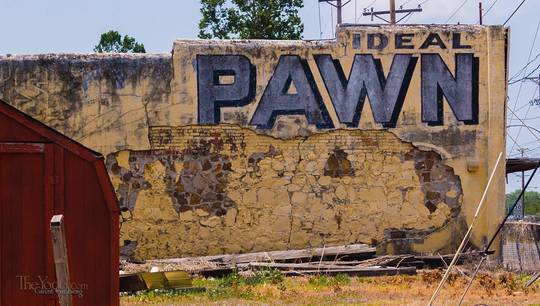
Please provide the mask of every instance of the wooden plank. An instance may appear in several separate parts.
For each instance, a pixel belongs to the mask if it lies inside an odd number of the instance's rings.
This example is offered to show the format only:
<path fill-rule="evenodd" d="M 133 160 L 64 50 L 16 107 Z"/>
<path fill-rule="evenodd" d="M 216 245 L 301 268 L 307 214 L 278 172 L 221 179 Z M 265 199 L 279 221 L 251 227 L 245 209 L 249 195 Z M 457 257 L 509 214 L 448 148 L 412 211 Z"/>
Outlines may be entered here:
<path fill-rule="evenodd" d="M 400 266 L 406 262 L 411 260 L 414 259 L 414 255 L 384 255 L 386 256 L 381 256 L 363 261 L 359 265 L 366 267 L 369 266 L 388 266 L 395 267 Z"/>
<path fill-rule="evenodd" d="M 72 306 L 72 298 L 70 290 L 70 282 L 67 251 L 63 219 L 63 215 L 54 215 L 51 220 L 50 224 L 54 258 L 56 274 L 57 288 L 56 287 L 59 300 L 59 304 L 62 306 Z"/>
<path fill-rule="evenodd" d="M 45 144 L 39 143 L 0 143 L 0 153 L 22 154 L 37 153 L 43 153 L 45 148 Z"/>
<path fill-rule="evenodd" d="M 370 259 L 365 259 L 367 260 L 354 260 L 348 261 L 350 260 L 345 261 L 341 260 L 335 261 L 328 261 L 322 260 L 324 261 L 318 261 L 306 262 L 306 264 L 315 265 L 323 264 L 324 265 L 332 265 L 334 264 L 342 266 L 353 266 L 361 264 Z"/>
<path fill-rule="evenodd" d="M 530 286 L 537 281 L 540 277 L 540 272 L 537 273 L 529 280 L 525 286 L 525 288 L 529 287 Z"/>
<path fill-rule="evenodd" d="M 194 271 L 193 272 L 205 277 L 222 277 L 230 274 L 236 269 L 232 266 L 230 265 L 228 266 L 212 268 L 204 268 L 200 270 Z"/>
<path fill-rule="evenodd" d="M 355 244 L 353 245 L 339 246 L 331 247 L 295 250 L 261 252 L 242 254 L 235 254 L 211 256 L 184 258 L 153 260 L 148 262 L 170 263 L 174 263 L 178 264 L 182 263 L 203 262 L 213 262 L 238 264 L 241 263 L 273 261 L 283 261 L 299 259 L 319 258 L 324 254 L 324 258 L 332 259 L 345 257 L 350 258 L 369 258 L 375 254 L 375 248 L 364 244 Z"/>
<path fill-rule="evenodd" d="M 245 267 L 246 268 L 270 268 L 282 270 L 294 269 L 301 270 L 318 270 L 339 269 L 345 269 L 354 268 L 354 266 L 341 265 L 333 264 L 327 264 L 307 263 L 274 263 L 256 262 L 252 262 L 254 263 L 242 264 L 238 265 L 239 268 Z"/>
<path fill-rule="evenodd" d="M 412 275 L 416 274 L 416 267 L 403 267 L 401 268 L 357 268 L 335 269 L 330 269 L 322 271 L 314 270 L 303 270 L 283 271 L 283 274 L 289 276 L 316 275 L 331 275 L 346 274 L 352 276 L 361 276 L 365 277 L 378 276 L 406 275 Z"/>

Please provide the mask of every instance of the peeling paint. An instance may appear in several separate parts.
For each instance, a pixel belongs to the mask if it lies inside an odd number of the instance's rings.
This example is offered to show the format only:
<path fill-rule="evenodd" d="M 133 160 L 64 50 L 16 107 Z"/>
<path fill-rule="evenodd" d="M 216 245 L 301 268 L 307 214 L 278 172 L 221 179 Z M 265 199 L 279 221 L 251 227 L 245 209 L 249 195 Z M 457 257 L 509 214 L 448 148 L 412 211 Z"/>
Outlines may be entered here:
<path fill-rule="evenodd" d="M 124 257 L 143 259 L 312 247 L 360 242 L 377 245 L 379 252 L 398 253 L 453 252 L 471 219 L 498 154 L 505 149 L 506 53 L 507 30 L 500 26 L 360 26 L 344 25 L 338 29 L 335 41 L 177 40 L 171 54 L 36 55 L 0 56 L 0 98 L 108 157 L 105 162 L 122 208 L 121 244 Z M 504 213 L 504 171 L 498 172 L 486 199 L 491 206 L 480 218 L 470 246 L 478 248 L 493 231 Z M 198 55 L 209 59 L 224 55 L 243 63 L 241 69 L 217 71 L 217 76 L 198 75 Z M 387 44 L 378 46 L 368 40 L 370 36 L 387 37 Z M 249 73 L 235 78 L 247 84 L 230 83 L 233 73 Z M 207 103 L 201 107 L 200 81 L 209 91 L 201 94 Z M 209 61 L 211 70 L 224 63 Z M 213 125 L 198 125 L 204 117 Z M 406 33 L 411 37 L 410 43 L 402 39 Z M 278 68 L 279 61 L 292 63 Z M 370 67 L 369 73 L 357 67 Z M 424 72 L 435 76 L 426 79 Z"/>

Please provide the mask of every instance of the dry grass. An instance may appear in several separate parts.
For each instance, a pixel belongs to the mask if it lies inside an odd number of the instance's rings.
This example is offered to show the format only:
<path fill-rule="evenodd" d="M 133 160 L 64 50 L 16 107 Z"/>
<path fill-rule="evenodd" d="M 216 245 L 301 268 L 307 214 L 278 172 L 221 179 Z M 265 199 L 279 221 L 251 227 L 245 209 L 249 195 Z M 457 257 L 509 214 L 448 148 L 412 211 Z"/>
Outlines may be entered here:
<path fill-rule="evenodd" d="M 319 276 L 313 277 L 281 277 L 278 272 L 270 272 L 261 276 L 246 277 L 235 275 L 221 279 L 196 279 L 194 285 L 207 288 L 206 292 L 181 292 L 177 291 L 147 292 L 121 298 L 121 305 L 241 305 L 426 305 L 442 275 L 439 270 L 423 272 L 415 276 L 404 276 L 361 278 L 342 275 L 334 277 Z M 465 305 L 540 305 L 540 285 L 536 284 L 530 288 L 522 288 L 529 276 L 507 273 L 486 273 L 479 275 L 466 299 Z M 435 305 L 455 305 L 467 283 L 467 278 L 453 273 Z"/>

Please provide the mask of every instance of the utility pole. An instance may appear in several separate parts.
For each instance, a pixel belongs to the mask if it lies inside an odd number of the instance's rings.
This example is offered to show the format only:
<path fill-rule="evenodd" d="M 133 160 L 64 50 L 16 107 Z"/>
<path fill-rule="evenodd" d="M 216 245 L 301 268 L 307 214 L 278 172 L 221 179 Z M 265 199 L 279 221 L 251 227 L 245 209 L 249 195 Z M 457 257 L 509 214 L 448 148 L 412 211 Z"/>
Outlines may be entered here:
<path fill-rule="evenodd" d="M 521 205 L 520 215 L 523 219 L 524 215 L 525 201 L 526 196 L 526 192 L 524 192 L 523 196 L 521 201 L 522 201 Z M 524 171 L 522 171 L 522 190 L 524 190 L 525 186 L 524 188 L 525 184 Z M 521 156 L 523 160 L 524 154 L 524 150 L 525 152 L 526 148 L 524 148 L 520 150 L 521 152 Z"/>
<path fill-rule="evenodd" d="M 517 205 L 514 211 L 514 217 L 519 220 L 522 220 L 524 217 L 525 203 L 526 193 L 525 191 L 523 196 Z M 522 187 L 521 191 L 525 189 L 525 180 L 524 171 L 522 171 L 522 176 L 521 174 L 522 182 Z M 528 150 L 527 148 L 521 148 L 517 150 L 521 153 L 522 160 L 524 156 L 524 152 Z"/>
<path fill-rule="evenodd" d="M 389 4 L 390 10 L 390 24 L 395 25 L 396 23 L 396 15 L 395 0 L 390 0 L 390 6 Z"/>
<path fill-rule="evenodd" d="M 337 16 L 337 23 L 338 25 L 342 24 L 342 1 L 340 0 L 336 0 Z"/>
<path fill-rule="evenodd" d="M 415 12 L 422 12 L 423 10 L 419 4 L 417 8 L 411 9 L 404 9 L 401 7 L 398 9 L 396 9 L 395 4 L 395 0 L 390 0 L 390 5 L 389 10 L 385 11 L 374 11 L 373 7 L 369 10 L 365 9 L 362 16 L 371 16 L 371 21 L 375 17 L 393 25 L 397 24 L 402 20 L 410 15 Z M 390 15 L 390 20 L 387 20 L 379 16 L 382 15 Z M 406 14 L 396 21 L 396 15 L 399 14 Z"/>
<path fill-rule="evenodd" d="M 479 24 L 482 25 L 483 23 L 483 12 L 482 3 L 480 0 L 479 5 Z"/>
<path fill-rule="evenodd" d="M 343 0 L 318 0 L 318 2 L 325 2 L 332 6 L 336 8 L 337 12 L 337 25 L 339 25 L 343 23 L 342 18 L 342 8 L 351 2 L 353 0 L 346 0 L 344 4 L 342 1 Z M 335 1 L 335 5 L 334 3 Z"/>

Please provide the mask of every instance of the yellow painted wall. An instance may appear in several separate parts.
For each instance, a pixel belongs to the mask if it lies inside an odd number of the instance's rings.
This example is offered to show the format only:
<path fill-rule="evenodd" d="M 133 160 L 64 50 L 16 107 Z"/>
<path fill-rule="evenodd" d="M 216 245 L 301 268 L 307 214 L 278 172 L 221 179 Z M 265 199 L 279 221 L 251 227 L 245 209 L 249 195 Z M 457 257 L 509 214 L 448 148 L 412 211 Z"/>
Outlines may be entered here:
<path fill-rule="evenodd" d="M 173 55 L 61 55 L 0 57 L 1 98 L 90 147 L 107 155 L 107 167 L 124 212 L 120 239 L 124 256 L 142 259 L 299 248 L 362 242 L 377 245 L 380 252 L 450 252 L 455 249 L 470 222 L 498 155 L 505 148 L 506 30 L 498 26 L 349 26 L 338 29 L 336 41 L 219 41 L 179 40 L 174 43 Z M 458 120 L 444 101 L 444 125 L 430 126 L 421 121 L 421 65 L 418 61 L 395 128 L 386 128 L 374 121 L 370 106 L 366 100 L 358 127 L 348 127 L 340 123 L 313 56 L 327 53 L 340 61 L 346 76 L 351 68 L 355 54 L 372 54 L 388 73 L 394 54 L 438 53 L 452 72 L 455 67 L 455 54 L 472 51 L 479 60 L 478 124 L 466 125 Z M 308 124 L 304 115 L 279 116 L 272 130 L 257 129 L 249 124 L 281 55 L 298 55 L 307 62 L 336 129 L 322 130 Z M 220 125 L 198 125 L 197 55 L 245 55 L 256 68 L 256 96 L 247 106 L 222 108 Z M 494 230 L 504 213 L 504 170 L 501 166 L 488 194 L 486 206 L 471 242 L 478 248 Z M 364 39 L 368 33 L 383 33 L 389 37 L 388 47 L 382 50 L 368 50 Z M 395 50 L 395 33 L 413 33 L 412 49 Z M 418 49 L 430 33 L 438 33 L 448 48 L 432 47 Z M 466 50 L 452 48 L 452 33 L 461 33 L 461 43 L 473 46 Z M 353 35 L 362 37 L 360 48 L 353 48 Z"/>

